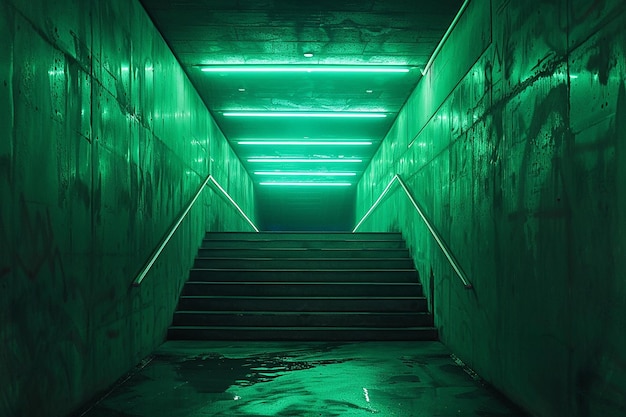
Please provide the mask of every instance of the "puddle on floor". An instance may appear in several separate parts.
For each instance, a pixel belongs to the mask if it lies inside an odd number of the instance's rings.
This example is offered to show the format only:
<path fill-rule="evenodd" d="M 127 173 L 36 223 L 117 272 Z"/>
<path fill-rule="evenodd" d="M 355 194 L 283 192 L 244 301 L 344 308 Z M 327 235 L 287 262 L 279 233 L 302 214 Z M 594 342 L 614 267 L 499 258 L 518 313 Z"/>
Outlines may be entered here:
<path fill-rule="evenodd" d="M 242 358 L 233 358 L 214 353 L 185 358 L 161 356 L 155 360 L 172 363 L 181 381 L 186 382 L 200 393 L 222 393 L 234 386 L 245 387 L 260 383 L 269 382 L 290 372 L 306 370 L 322 366 L 345 363 L 350 359 L 324 360 L 313 360 L 309 361 L 297 360 L 289 356 L 277 356 L 273 354 L 267 354 Z"/>
<path fill-rule="evenodd" d="M 184 350 L 184 344 L 169 344 L 170 348 L 156 353 L 152 362 L 92 409 L 87 417 L 314 417 L 364 417 L 372 414 L 402 417 L 432 416 L 485 417 L 519 417 L 524 415 L 489 391 L 481 382 L 473 379 L 463 363 L 440 346 L 435 350 L 431 344 L 403 344 L 357 343 L 344 345 L 319 343 L 309 344 L 239 344 L 209 345 L 192 343 Z"/>

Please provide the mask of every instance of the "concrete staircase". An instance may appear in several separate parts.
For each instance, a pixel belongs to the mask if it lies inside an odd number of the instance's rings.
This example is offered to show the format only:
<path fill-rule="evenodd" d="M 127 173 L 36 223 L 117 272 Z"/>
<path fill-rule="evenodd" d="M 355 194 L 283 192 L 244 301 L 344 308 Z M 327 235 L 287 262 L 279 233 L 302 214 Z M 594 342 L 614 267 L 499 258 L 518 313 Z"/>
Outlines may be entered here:
<path fill-rule="evenodd" d="M 281 340 L 342 341 L 373 340 L 434 340 L 438 337 L 412 261 L 400 233 L 208 233 L 203 241 L 188 281 L 185 285 L 167 337 L 171 340 Z"/>

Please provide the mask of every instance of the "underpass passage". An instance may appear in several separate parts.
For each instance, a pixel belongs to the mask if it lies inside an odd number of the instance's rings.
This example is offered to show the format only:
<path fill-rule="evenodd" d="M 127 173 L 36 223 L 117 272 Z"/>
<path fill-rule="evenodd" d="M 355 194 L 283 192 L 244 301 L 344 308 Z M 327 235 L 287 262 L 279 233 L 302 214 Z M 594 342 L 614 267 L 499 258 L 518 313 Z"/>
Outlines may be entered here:
<path fill-rule="evenodd" d="M 393 187 L 358 228 L 358 232 L 401 234 L 421 288 L 398 281 L 380 291 L 388 296 L 409 287 L 408 303 L 429 311 L 418 317 L 402 311 L 404 323 L 415 323 L 505 396 L 536 417 L 623 417 L 626 413 L 626 216 L 626 41 L 626 3 L 622 0 L 437 0 L 297 1 L 149 0 L 1 0 L 0 5 L 0 405 L 0 417 L 65 417 L 100 395 L 163 344 L 174 317 L 217 320 L 216 328 L 240 316 L 175 313 L 205 232 L 350 232 L 395 177 L 407 188 Z M 366 397 L 377 411 L 377 388 L 364 384 L 348 399 L 328 398 L 329 411 L 337 412 L 339 402 L 355 412 L 367 412 Z M 233 291 L 231 284 L 191 284 L 187 300 L 192 307 L 204 290 Z M 305 288 L 251 285 L 242 291 L 290 291 L 333 287 L 309 282 Z M 348 316 L 312 315 L 299 323 L 339 322 Z M 357 363 L 350 361 L 336 364 L 320 362 L 303 373 Z M 292 319 L 280 314 L 254 316 L 257 322 Z M 196 195 L 198 199 L 178 227 L 173 227 Z M 228 353 L 211 351 L 210 361 Z M 254 387 L 285 380 L 283 375 Z M 214 278 L 201 272 L 195 281 Z M 367 291 L 379 286 L 354 286 Z"/>

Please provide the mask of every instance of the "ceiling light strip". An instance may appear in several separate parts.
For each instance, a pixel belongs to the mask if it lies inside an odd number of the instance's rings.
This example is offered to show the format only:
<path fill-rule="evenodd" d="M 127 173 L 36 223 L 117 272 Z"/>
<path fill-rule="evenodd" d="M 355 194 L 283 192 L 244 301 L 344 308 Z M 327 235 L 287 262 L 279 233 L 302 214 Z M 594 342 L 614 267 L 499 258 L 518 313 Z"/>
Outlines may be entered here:
<path fill-rule="evenodd" d="M 353 184 L 346 182 L 260 182 L 259 185 L 266 186 L 288 186 L 309 187 L 347 187 Z"/>
<path fill-rule="evenodd" d="M 283 117 L 310 118 L 386 118 L 388 114 L 375 112 L 223 112 L 223 117 L 270 117 L 279 118 Z"/>
<path fill-rule="evenodd" d="M 258 171 L 253 173 L 256 175 L 263 176 L 301 176 L 305 177 L 309 176 L 330 177 L 349 177 L 356 176 L 356 172 L 297 172 L 293 171 L 289 172 L 285 171 Z"/>
<path fill-rule="evenodd" d="M 218 73 L 223 73 L 227 72 L 234 73 L 406 73 L 410 72 L 410 68 L 394 66 L 266 66 L 242 65 L 240 66 L 211 66 L 201 67 L 201 72 Z"/>
<path fill-rule="evenodd" d="M 363 161 L 360 159 L 350 159 L 346 158 L 332 159 L 317 159 L 295 158 L 251 158 L 246 161 L 252 163 L 360 163 Z"/>
<path fill-rule="evenodd" d="M 260 140 L 258 141 L 238 141 L 237 143 L 240 145 L 278 145 L 301 146 L 368 146 L 373 144 L 369 141 L 302 141 L 264 141 Z"/>

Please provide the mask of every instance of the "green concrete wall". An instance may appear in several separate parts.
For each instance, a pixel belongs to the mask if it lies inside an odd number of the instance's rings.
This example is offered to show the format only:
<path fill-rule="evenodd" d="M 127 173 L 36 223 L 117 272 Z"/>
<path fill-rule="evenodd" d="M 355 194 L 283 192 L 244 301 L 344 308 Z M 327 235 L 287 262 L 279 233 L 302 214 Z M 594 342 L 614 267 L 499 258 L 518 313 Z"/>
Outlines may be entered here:
<path fill-rule="evenodd" d="M 254 214 L 253 186 L 181 68 L 137 1 L 8 0 L 0 2 L 0 237 L 0 416 L 64 416 L 109 386 L 151 352 L 163 340 L 179 295 L 204 230 L 251 230 L 249 226 L 225 200 L 208 188 L 140 288 L 131 288 L 131 282 L 181 210 L 188 203 L 210 171 L 247 213 Z"/>
<path fill-rule="evenodd" d="M 626 86 L 626 3 L 620 0 L 588 2 L 581 0 L 530 1 L 474 0 L 396 121 L 358 187 L 356 216 L 359 220 L 395 173 L 400 173 L 452 249 L 474 285 L 472 292 L 464 289 L 407 200 L 397 188 L 364 224 L 361 231 L 402 231 L 407 240 L 434 310 L 442 340 L 465 362 L 506 395 L 539 417 L 623 416 L 626 409 L 626 255 Z"/>

